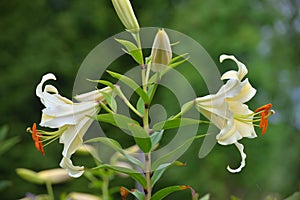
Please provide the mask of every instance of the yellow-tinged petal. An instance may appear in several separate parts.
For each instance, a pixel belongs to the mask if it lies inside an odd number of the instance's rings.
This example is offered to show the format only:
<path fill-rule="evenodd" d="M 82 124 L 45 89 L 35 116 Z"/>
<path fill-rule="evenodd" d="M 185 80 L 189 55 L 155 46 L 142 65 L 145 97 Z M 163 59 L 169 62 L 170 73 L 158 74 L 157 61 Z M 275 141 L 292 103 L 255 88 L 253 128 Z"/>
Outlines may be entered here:
<path fill-rule="evenodd" d="M 238 71 L 231 70 L 223 74 L 221 78 L 222 80 L 229 79 L 221 88 L 218 93 L 196 98 L 196 108 L 214 124 L 220 129 L 220 131 L 216 138 L 219 144 L 226 145 L 235 144 L 240 152 L 242 159 L 241 165 L 236 169 L 227 168 L 230 172 L 235 173 L 240 171 L 245 165 L 246 154 L 244 152 L 244 146 L 237 141 L 244 137 L 253 138 L 257 137 L 254 128 L 254 124 L 257 120 L 253 118 L 257 113 L 263 116 L 261 118 L 265 119 L 263 115 L 268 116 L 272 114 L 271 112 L 264 112 L 260 110 L 256 112 L 251 111 L 245 103 L 249 101 L 256 93 L 256 89 L 252 87 L 248 79 L 242 80 L 244 78 L 248 71 L 245 65 L 237 60 L 234 56 L 226 55 L 220 55 L 220 62 L 222 62 L 226 59 L 231 59 L 238 65 Z M 260 123 L 260 124 L 264 132 L 267 126 L 266 119 Z M 266 124 L 265 127 L 261 124 Z"/>
<path fill-rule="evenodd" d="M 256 93 L 256 89 L 252 87 L 252 85 L 250 84 L 248 79 L 246 79 L 241 83 L 242 87 L 242 88 L 239 94 L 227 100 L 234 101 L 238 101 L 243 103 L 247 102 L 254 97 Z"/>
<path fill-rule="evenodd" d="M 227 120 L 226 126 L 221 129 L 219 134 L 216 137 L 217 140 L 219 144 L 225 145 L 229 145 L 234 143 L 241 139 L 242 139 L 242 135 L 237 131 L 234 119 L 229 119 L 231 120 Z"/>
<path fill-rule="evenodd" d="M 72 154 L 82 145 L 84 136 L 93 121 L 91 117 L 97 114 L 100 111 L 99 102 L 106 100 L 101 92 L 112 92 L 111 88 L 106 88 L 78 95 L 79 103 L 74 103 L 70 100 L 60 95 L 57 89 L 51 85 L 46 85 L 43 91 L 43 84 L 48 80 L 56 80 L 55 76 L 51 73 L 44 75 L 41 81 L 36 88 L 36 94 L 44 105 L 46 107 L 41 111 L 43 112 L 40 125 L 45 127 L 56 128 L 62 131 L 58 137 L 54 135 L 49 136 L 45 131 L 43 136 L 44 141 L 60 138 L 60 142 L 64 144 L 64 148 L 62 154 L 64 158 L 61 162 L 61 166 L 67 169 L 70 175 L 74 177 L 79 177 L 83 172 L 83 167 L 73 165 L 71 159 Z"/>

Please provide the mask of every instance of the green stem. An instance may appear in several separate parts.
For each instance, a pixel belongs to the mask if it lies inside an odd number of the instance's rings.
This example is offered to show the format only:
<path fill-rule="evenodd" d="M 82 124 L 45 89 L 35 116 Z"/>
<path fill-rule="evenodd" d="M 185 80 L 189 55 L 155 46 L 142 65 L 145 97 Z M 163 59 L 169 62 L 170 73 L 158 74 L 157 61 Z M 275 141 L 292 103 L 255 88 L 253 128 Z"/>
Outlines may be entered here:
<path fill-rule="evenodd" d="M 103 178 L 102 187 L 102 196 L 103 200 L 108 200 L 110 199 L 109 192 L 109 176 L 108 178 L 105 174 L 102 178 Z"/>
<path fill-rule="evenodd" d="M 145 158 L 146 164 L 145 162 L 146 178 L 146 183 L 147 181 L 146 190 L 146 200 L 150 200 L 151 198 L 151 189 L 152 191 L 151 184 L 151 152 L 145 154 Z M 145 64 L 143 60 L 143 63 L 139 66 L 141 66 L 142 88 L 147 94 L 147 89 L 148 89 L 147 85 L 149 77 L 150 69 L 146 70 Z M 143 127 L 146 132 L 149 133 L 149 104 L 145 104 L 145 110 L 143 118 Z M 141 50 L 141 43 L 139 34 L 136 34 L 135 37 L 137 44 L 138 48 Z"/>
<path fill-rule="evenodd" d="M 118 95 L 131 110 L 140 117 L 143 118 L 143 116 L 140 112 L 139 113 L 136 109 L 130 102 L 123 93 L 120 88 L 117 88 L 118 93 L 117 91 L 117 93 Z"/>
<path fill-rule="evenodd" d="M 50 181 L 46 181 L 46 187 L 49 198 L 49 200 L 54 200 L 54 195 L 52 185 Z"/>
<path fill-rule="evenodd" d="M 152 189 L 151 186 L 151 164 L 151 152 L 150 152 L 146 154 L 145 155 L 145 167 L 146 175 L 145 173 L 146 179 L 146 200 L 150 200 L 151 198 Z M 147 104 L 145 104 L 145 111 L 143 121 L 144 130 L 148 133 L 149 133 L 149 105 Z"/>
<path fill-rule="evenodd" d="M 146 189 L 147 193 L 146 194 L 146 200 L 150 200 L 151 198 L 152 189 L 151 186 L 151 152 L 147 153 L 149 154 L 145 154 L 146 166 L 146 184 L 147 182 Z"/>
<path fill-rule="evenodd" d="M 181 107 L 181 111 L 173 117 L 170 119 L 174 119 L 178 118 L 187 112 L 192 108 L 194 107 L 195 103 L 195 101 L 193 100 L 191 101 L 186 103 Z"/>
<path fill-rule="evenodd" d="M 147 84 L 146 86 L 147 81 L 146 72 L 144 60 L 141 64 L 140 62 L 141 71 L 142 81 L 142 86 L 144 91 L 146 92 L 147 90 Z M 136 40 L 137 46 L 140 51 L 142 51 L 141 43 L 140 38 L 139 32 L 138 34 L 137 32 L 134 36 L 135 40 Z"/>

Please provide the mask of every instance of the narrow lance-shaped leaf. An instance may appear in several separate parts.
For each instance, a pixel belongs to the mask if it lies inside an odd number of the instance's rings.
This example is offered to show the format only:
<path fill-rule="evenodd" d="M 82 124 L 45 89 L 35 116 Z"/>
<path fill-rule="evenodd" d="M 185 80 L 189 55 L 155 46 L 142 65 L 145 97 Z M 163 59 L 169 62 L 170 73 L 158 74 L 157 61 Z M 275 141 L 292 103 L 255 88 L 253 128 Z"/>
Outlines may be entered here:
<path fill-rule="evenodd" d="M 145 198 L 144 194 L 138 190 L 136 189 L 128 190 L 129 189 L 122 187 L 127 190 L 128 191 L 127 192 L 131 194 L 139 200 L 144 200 Z"/>
<path fill-rule="evenodd" d="M 177 161 L 170 163 L 166 163 L 159 166 L 158 167 L 153 173 L 153 174 L 151 178 L 151 186 L 152 188 L 155 184 L 160 178 L 166 170 L 172 166 L 185 166 L 185 164 L 179 161 Z"/>
<path fill-rule="evenodd" d="M 114 84 L 108 81 L 104 80 L 95 80 L 87 79 L 88 81 L 93 82 L 99 83 L 110 87 L 113 89 L 115 88 Z"/>
<path fill-rule="evenodd" d="M 20 138 L 16 137 L 12 137 L 12 138 L 7 139 L 0 142 L 0 155 L 7 151 L 20 141 Z"/>
<path fill-rule="evenodd" d="M 136 109 L 137 107 L 137 111 L 143 115 L 144 115 L 145 109 L 145 105 L 143 99 L 140 97 L 137 102 Z"/>
<path fill-rule="evenodd" d="M 126 48 L 125 52 L 132 56 L 132 57 L 138 64 L 142 64 L 143 62 L 143 57 L 141 49 L 140 49 L 133 43 L 127 40 L 119 39 L 116 38 L 114 39 Z"/>
<path fill-rule="evenodd" d="M 117 104 L 115 98 L 114 99 L 113 94 L 109 94 L 104 92 L 101 92 L 101 93 L 104 97 L 107 103 L 112 110 L 113 112 L 117 112 Z"/>
<path fill-rule="evenodd" d="M 85 141 L 85 143 L 100 142 L 112 148 L 116 151 L 120 153 L 122 155 L 130 162 L 139 167 L 142 169 L 143 167 L 143 163 L 134 157 L 125 152 L 122 148 L 118 141 L 115 140 L 110 138 L 104 137 L 98 137 L 96 138 L 95 138 Z"/>
<path fill-rule="evenodd" d="M 136 121 L 124 115 L 119 114 L 107 113 L 105 114 L 101 114 L 96 116 L 96 119 L 101 122 L 103 122 L 111 124 L 122 129 L 129 130 L 128 124 L 134 124 L 138 125 L 139 123 Z"/>
<path fill-rule="evenodd" d="M 152 133 L 150 137 L 152 145 L 152 149 L 159 143 L 163 135 L 164 130 L 160 130 L 162 131 Z"/>
<path fill-rule="evenodd" d="M 189 125 L 194 125 L 204 123 L 204 121 L 194 119 L 190 118 L 176 118 L 174 119 L 170 119 L 165 121 L 159 122 L 154 125 L 152 129 L 155 131 L 158 131 L 163 129 L 165 129 L 163 130 L 176 128 Z"/>
<path fill-rule="evenodd" d="M 148 133 L 140 126 L 135 124 L 129 124 L 129 126 L 128 126 L 136 143 L 144 153 L 148 153 L 151 149 L 152 145 L 151 140 Z"/>
<path fill-rule="evenodd" d="M 180 186 L 172 186 L 164 188 L 155 193 L 151 198 L 151 200 L 160 200 L 164 198 L 170 194 L 175 192 L 177 191 L 181 191 L 187 189 L 188 189 L 191 187 L 184 185 Z"/>
<path fill-rule="evenodd" d="M 113 77 L 119 80 L 131 88 L 143 99 L 145 103 L 148 103 L 149 101 L 148 95 L 147 94 L 135 81 L 130 78 L 126 76 L 115 72 L 109 71 L 107 70 L 108 73 Z"/>
<path fill-rule="evenodd" d="M 5 125 L 1 127 L 0 130 L 0 141 L 4 139 L 6 136 L 8 132 L 8 126 Z"/>
<path fill-rule="evenodd" d="M 172 59 L 169 64 L 167 68 L 166 68 L 161 72 L 160 77 L 161 77 L 167 73 L 167 72 L 183 63 L 189 59 L 189 57 L 185 58 L 182 60 L 180 60 L 176 62 L 176 60 L 177 60 L 183 56 L 187 55 L 188 54 L 184 54 L 179 56 L 178 56 Z M 155 74 L 151 76 L 148 82 L 151 83 L 156 82 L 157 78 L 157 74 Z"/>
<path fill-rule="evenodd" d="M 175 63 L 176 61 L 180 59 L 180 58 L 184 58 L 185 59 L 183 60 L 188 59 L 183 57 L 185 57 L 189 54 L 187 53 L 183 53 L 185 54 L 182 54 L 172 58 L 169 64 Z"/>
<path fill-rule="evenodd" d="M 155 161 L 152 166 L 153 166 L 152 169 L 154 170 L 158 169 L 159 166 L 165 163 L 168 163 L 172 161 L 174 157 L 181 153 L 181 151 L 185 150 L 185 148 L 189 146 L 193 141 L 193 140 L 201 138 L 206 136 L 208 134 L 203 134 L 205 135 L 200 135 L 193 137 L 192 137 L 188 139 L 181 145 L 175 149 L 171 151 L 163 156 L 162 156 Z"/>
<path fill-rule="evenodd" d="M 141 173 L 136 170 L 128 168 L 116 166 L 108 165 L 109 164 L 106 164 L 95 167 L 94 169 L 104 169 L 102 168 L 110 169 L 114 171 L 123 173 L 128 175 L 134 179 L 138 182 L 145 188 L 146 188 L 146 182 L 145 178 Z"/>

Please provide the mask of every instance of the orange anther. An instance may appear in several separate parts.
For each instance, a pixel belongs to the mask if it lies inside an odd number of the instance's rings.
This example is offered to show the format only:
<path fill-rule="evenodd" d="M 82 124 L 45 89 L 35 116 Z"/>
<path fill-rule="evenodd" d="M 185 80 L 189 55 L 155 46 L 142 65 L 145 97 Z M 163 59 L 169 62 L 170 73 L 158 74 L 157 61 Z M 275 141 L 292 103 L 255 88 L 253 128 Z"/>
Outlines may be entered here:
<path fill-rule="evenodd" d="M 260 121 L 260 125 L 259 125 L 262 130 L 262 134 L 263 136 L 266 131 L 268 126 L 268 118 L 270 115 L 270 110 L 272 106 L 272 104 L 268 103 L 270 104 L 267 104 L 258 108 L 253 112 L 258 113 L 259 113 L 261 119 Z"/>
<path fill-rule="evenodd" d="M 44 151 L 42 142 L 40 140 L 40 135 L 36 128 L 36 123 L 34 123 L 31 129 L 32 138 L 34 142 L 36 149 L 42 153 L 42 155 L 44 155 Z"/>

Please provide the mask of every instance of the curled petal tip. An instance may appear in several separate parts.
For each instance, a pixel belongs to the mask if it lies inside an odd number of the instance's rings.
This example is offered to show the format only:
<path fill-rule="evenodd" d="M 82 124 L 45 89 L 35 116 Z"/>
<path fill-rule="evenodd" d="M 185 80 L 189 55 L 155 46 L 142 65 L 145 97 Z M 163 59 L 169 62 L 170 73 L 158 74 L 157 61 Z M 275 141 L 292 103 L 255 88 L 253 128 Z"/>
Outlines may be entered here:
<path fill-rule="evenodd" d="M 237 173 L 241 171 L 245 166 L 245 163 L 246 155 L 243 150 L 244 150 L 244 146 L 241 144 L 237 142 L 235 143 L 234 143 L 238 149 L 241 155 L 242 160 L 240 166 L 238 168 L 234 169 L 233 169 L 229 166 L 227 166 L 227 170 L 232 173 Z"/>
<path fill-rule="evenodd" d="M 226 59 L 233 59 L 236 57 L 224 54 L 222 54 L 219 58 L 219 62 L 221 63 Z"/>
<path fill-rule="evenodd" d="M 52 73 L 48 73 L 44 75 L 43 78 L 43 79 L 48 80 L 53 79 L 51 80 L 56 80 L 56 76 Z"/>

